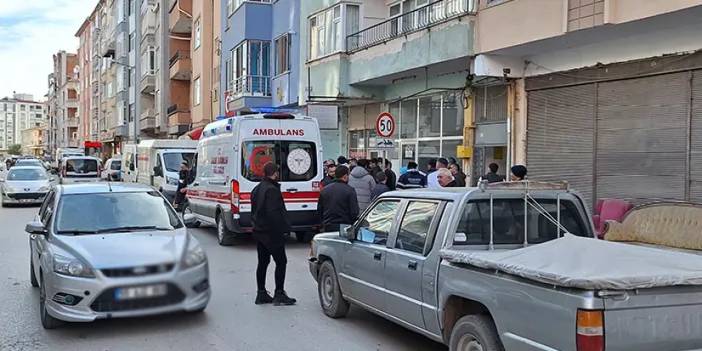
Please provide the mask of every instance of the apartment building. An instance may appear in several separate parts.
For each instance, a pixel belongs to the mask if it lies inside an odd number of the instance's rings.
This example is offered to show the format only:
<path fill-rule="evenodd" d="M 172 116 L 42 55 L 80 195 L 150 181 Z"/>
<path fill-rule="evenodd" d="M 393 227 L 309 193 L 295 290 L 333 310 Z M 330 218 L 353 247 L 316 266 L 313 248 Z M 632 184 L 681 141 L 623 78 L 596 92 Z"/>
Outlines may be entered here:
<path fill-rule="evenodd" d="M 300 38 L 299 31 L 302 0 L 251 1 L 226 0 L 222 2 L 221 30 L 222 34 L 220 87 L 224 97 L 219 105 L 223 114 L 232 115 L 251 110 L 267 110 L 272 108 L 296 111 L 300 110 L 298 103 L 299 80 L 301 67 L 299 62 Z"/>
<path fill-rule="evenodd" d="M 23 131 L 30 128 L 47 125 L 47 118 L 45 108 L 45 103 L 34 100 L 33 94 L 14 94 L 13 97 L 5 97 L 0 100 L 0 150 L 6 151 L 11 145 L 18 144 L 25 145 L 28 141 L 24 136 Z"/>
<path fill-rule="evenodd" d="M 75 75 L 78 64 L 78 58 L 76 54 L 70 53 L 62 50 L 53 55 L 53 72 L 48 77 L 48 85 L 49 89 L 48 93 L 47 110 L 49 121 L 49 142 L 50 150 L 54 150 L 59 147 L 79 147 L 78 128 L 79 124 L 78 115 L 78 83 Z"/>
<path fill-rule="evenodd" d="M 168 117 L 168 133 L 173 136 L 180 136 L 192 128 L 191 108 L 194 97 L 201 98 L 199 93 L 196 97 L 191 91 L 192 70 L 191 43 L 193 24 L 193 0 L 168 0 L 168 16 L 166 29 L 168 33 L 165 37 L 167 41 L 166 50 L 168 61 L 168 69 L 164 68 L 168 78 L 168 88 L 164 96 L 168 103 L 167 111 Z"/>
<path fill-rule="evenodd" d="M 183 73 L 187 72 L 189 64 L 191 68 L 191 112 L 192 128 L 204 127 L 208 123 L 216 119 L 220 114 L 219 102 L 220 98 L 220 60 L 219 56 L 220 28 L 220 13 L 221 5 L 220 1 L 204 0 L 192 0 L 192 19 L 190 59 L 178 56 L 170 68 L 172 76 L 177 75 L 179 70 Z M 183 12 L 180 17 L 171 11 L 174 20 L 185 20 Z"/>
<path fill-rule="evenodd" d="M 472 146 L 472 138 L 467 132 L 472 115 L 464 111 L 470 106 L 466 98 L 465 89 L 470 78 L 470 69 L 476 23 L 477 0 L 418 0 L 398 1 L 368 0 L 353 3 L 315 0 L 301 2 L 300 44 L 299 59 L 304 65 L 299 82 L 299 103 L 308 107 L 325 106 L 327 113 L 321 113 L 318 118 L 323 127 L 325 159 L 344 154 L 359 158 L 387 155 L 398 171 L 410 161 L 417 161 L 423 168 L 430 158 L 444 157 L 464 158 L 464 165 L 469 165 L 470 154 L 465 152 L 466 146 Z M 397 127 L 393 139 L 385 140 L 377 136 L 374 125 L 376 118 L 382 112 L 388 112 L 394 117 Z"/>
<path fill-rule="evenodd" d="M 22 130 L 22 155 L 30 155 L 38 157 L 44 156 L 47 151 L 47 139 L 48 131 L 45 124 L 38 123 L 36 126 Z"/>
<path fill-rule="evenodd" d="M 503 77 L 510 85 L 510 134 L 508 142 L 512 163 L 527 163 L 530 179 L 568 180 L 573 188 L 585 195 L 590 202 L 603 198 L 626 198 L 636 202 L 658 198 L 676 200 L 702 201 L 702 174 L 698 165 L 702 159 L 702 103 L 702 43 L 699 39 L 702 32 L 702 0 L 658 1 L 634 0 L 513 0 L 509 1 L 480 1 L 474 70 L 476 75 Z"/>

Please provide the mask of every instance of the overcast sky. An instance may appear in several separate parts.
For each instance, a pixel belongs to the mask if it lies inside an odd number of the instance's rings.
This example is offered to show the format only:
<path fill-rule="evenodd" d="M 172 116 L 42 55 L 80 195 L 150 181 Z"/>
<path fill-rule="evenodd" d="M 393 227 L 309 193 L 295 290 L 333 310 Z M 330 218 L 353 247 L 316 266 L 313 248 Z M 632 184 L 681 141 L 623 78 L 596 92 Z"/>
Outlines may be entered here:
<path fill-rule="evenodd" d="M 65 50 L 69 52 L 77 52 L 78 40 L 74 35 L 84 20 L 91 12 L 98 0 L 0 0 L 0 97 L 11 96 L 12 92 L 33 94 L 36 99 L 43 101 L 47 90 L 47 76 L 53 71 L 52 55 L 60 50 Z"/>

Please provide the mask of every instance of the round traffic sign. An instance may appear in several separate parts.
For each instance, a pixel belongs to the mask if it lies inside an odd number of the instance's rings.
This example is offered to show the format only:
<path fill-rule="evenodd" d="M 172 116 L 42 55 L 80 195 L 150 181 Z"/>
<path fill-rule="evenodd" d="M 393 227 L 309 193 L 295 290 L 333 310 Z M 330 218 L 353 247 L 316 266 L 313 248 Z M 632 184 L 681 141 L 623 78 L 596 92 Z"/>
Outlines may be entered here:
<path fill-rule="evenodd" d="M 387 112 L 382 112 L 378 117 L 376 121 L 376 132 L 378 136 L 386 138 L 390 137 L 394 134 L 395 130 L 395 121 L 392 115 Z"/>

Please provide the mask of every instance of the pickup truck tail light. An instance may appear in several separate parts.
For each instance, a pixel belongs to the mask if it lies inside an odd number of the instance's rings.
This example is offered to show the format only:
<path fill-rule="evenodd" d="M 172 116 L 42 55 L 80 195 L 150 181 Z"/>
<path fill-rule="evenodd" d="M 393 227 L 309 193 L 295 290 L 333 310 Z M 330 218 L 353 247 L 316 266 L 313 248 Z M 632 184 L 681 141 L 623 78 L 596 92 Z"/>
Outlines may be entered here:
<path fill-rule="evenodd" d="M 231 185 L 231 211 L 234 215 L 239 213 L 240 199 L 240 185 L 238 181 L 236 180 L 232 180 Z"/>
<path fill-rule="evenodd" d="M 576 343 L 578 351 L 605 351 L 604 325 L 604 312 L 601 310 L 577 310 L 576 335 Z"/>

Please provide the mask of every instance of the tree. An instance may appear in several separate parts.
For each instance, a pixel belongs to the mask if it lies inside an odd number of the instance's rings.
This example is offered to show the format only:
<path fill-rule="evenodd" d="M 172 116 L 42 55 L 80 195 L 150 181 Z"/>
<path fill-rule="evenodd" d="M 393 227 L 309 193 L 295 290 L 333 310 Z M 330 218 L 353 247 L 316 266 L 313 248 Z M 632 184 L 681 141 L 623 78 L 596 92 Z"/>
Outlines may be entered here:
<path fill-rule="evenodd" d="M 12 144 L 8 149 L 8 153 L 12 155 L 21 155 L 22 153 L 22 148 L 20 144 Z"/>

